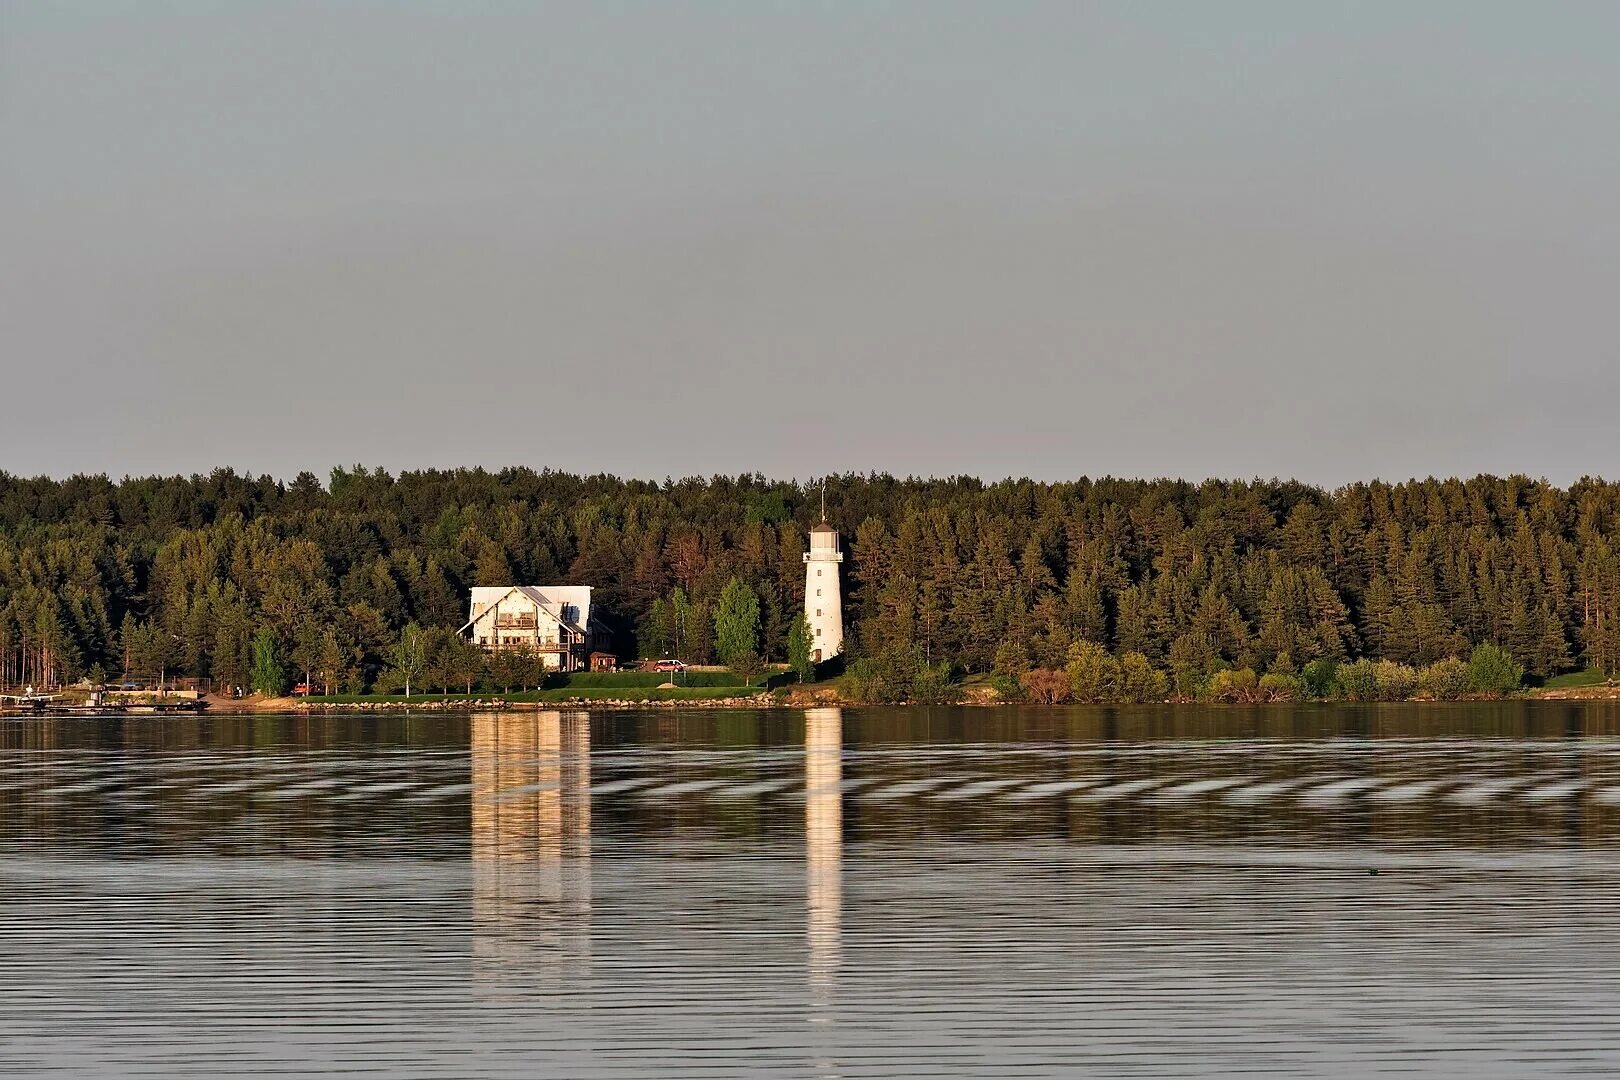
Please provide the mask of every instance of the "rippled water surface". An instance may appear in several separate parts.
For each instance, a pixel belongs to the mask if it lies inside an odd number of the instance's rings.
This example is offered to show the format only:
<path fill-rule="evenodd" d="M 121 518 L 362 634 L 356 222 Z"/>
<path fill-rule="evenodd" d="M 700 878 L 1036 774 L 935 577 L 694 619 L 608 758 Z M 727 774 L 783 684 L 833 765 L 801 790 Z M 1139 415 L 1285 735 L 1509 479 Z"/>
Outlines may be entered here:
<path fill-rule="evenodd" d="M 877 1075 L 1608 1075 L 1620 1069 L 1620 711 L 1601 703 L 1233 709 L 863 710 L 87 719 L 0 721 L 0 1074 L 572 1076 Z"/>

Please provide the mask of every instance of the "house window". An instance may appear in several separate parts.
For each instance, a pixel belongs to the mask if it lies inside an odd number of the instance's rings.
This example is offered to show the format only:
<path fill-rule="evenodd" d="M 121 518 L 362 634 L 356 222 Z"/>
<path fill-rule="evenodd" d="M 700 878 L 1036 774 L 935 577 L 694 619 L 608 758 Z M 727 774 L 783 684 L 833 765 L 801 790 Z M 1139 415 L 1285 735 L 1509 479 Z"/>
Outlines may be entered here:
<path fill-rule="evenodd" d="M 486 636 L 481 636 L 479 639 L 479 644 L 482 646 L 487 646 L 489 643 L 489 638 Z"/>
<path fill-rule="evenodd" d="M 815 632 L 817 637 L 822 636 L 822 628 L 818 627 Z"/>
<path fill-rule="evenodd" d="M 819 567 L 816 572 L 818 577 L 822 575 L 822 571 Z"/>
<path fill-rule="evenodd" d="M 821 590 L 818 588 L 816 591 L 816 596 L 819 597 L 822 595 Z"/>
<path fill-rule="evenodd" d="M 816 615 L 821 618 L 822 615 L 822 609 L 818 608 L 816 611 Z"/>

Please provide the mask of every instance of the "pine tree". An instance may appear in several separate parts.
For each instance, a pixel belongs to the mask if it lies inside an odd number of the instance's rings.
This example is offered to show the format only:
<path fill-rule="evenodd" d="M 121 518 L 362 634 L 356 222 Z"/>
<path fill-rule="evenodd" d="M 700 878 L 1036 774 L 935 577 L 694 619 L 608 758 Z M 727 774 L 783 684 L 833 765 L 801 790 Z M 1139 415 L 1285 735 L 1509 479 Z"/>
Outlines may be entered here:
<path fill-rule="evenodd" d="M 652 659 L 664 658 L 670 655 L 673 636 L 671 615 L 667 603 L 661 598 L 654 598 L 646 618 L 642 622 L 638 636 L 639 652 L 643 658 Z"/>
<path fill-rule="evenodd" d="M 1535 620 L 1537 631 L 1536 645 L 1531 657 L 1530 669 L 1534 673 L 1543 677 L 1555 674 L 1570 667 L 1572 662 L 1569 654 L 1568 639 L 1562 622 L 1550 601 L 1544 599 L 1537 608 Z"/>
<path fill-rule="evenodd" d="M 1177 696 L 1190 699 L 1197 696 L 1204 682 L 1215 668 L 1218 658 L 1218 652 L 1214 642 L 1208 635 L 1195 632 L 1181 635 L 1173 641 L 1169 650 L 1168 660 L 1173 682 L 1173 690 Z"/>
<path fill-rule="evenodd" d="M 1119 595 L 1116 615 L 1115 646 L 1119 652 L 1146 652 L 1150 647 L 1150 632 L 1148 602 L 1145 589 L 1139 585 L 1124 589 Z"/>

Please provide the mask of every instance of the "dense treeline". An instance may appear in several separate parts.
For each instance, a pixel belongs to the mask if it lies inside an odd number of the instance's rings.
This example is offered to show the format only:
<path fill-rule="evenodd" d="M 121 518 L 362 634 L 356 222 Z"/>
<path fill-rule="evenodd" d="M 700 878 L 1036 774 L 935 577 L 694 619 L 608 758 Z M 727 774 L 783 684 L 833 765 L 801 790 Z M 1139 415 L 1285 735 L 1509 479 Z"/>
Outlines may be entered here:
<path fill-rule="evenodd" d="M 1609 672 L 1620 662 L 1620 486 L 1586 479 L 1567 490 L 1520 477 L 1355 485 L 1333 492 L 1289 482 L 920 480 L 877 475 L 834 478 L 827 484 L 828 517 L 844 531 L 850 651 L 913 650 L 927 661 L 983 673 L 1012 642 L 1034 668 L 1064 669 L 1081 641 L 1175 674 L 1231 667 L 1269 674 L 1302 671 L 1312 660 L 1390 660 L 1419 669 L 1487 642 L 1503 645 L 1536 676 L 1585 663 Z M 408 472 L 397 477 L 358 467 L 285 483 L 222 471 L 192 478 L 30 480 L 0 474 L 0 654 L 8 681 L 160 670 L 247 683 L 255 639 L 268 637 L 289 667 L 308 667 L 311 655 L 341 656 L 346 689 L 370 685 L 406 623 L 452 628 L 463 622 L 470 585 L 518 582 L 591 584 L 621 653 L 676 653 L 697 662 L 715 655 L 713 612 L 729 579 L 740 577 L 759 599 L 762 653 L 785 659 L 791 620 L 802 600 L 804 535 L 817 516 L 818 490 L 749 476 L 659 483 L 518 469 Z"/>

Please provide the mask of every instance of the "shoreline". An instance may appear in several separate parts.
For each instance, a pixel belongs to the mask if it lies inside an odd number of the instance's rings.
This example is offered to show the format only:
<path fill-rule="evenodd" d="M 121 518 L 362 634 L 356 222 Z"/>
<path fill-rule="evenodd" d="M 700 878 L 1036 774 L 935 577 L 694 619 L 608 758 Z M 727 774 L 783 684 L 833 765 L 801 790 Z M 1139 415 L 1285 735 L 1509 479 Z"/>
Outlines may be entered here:
<path fill-rule="evenodd" d="M 845 698 L 834 689 L 783 694 L 767 692 L 721 696 L 579 696 L 544 698 L 530 696 L 443 696 L 381 697 L 371 700 L 322 701 L 288 696 L 240 699 L 208 697 L 204 708 L 173 715 L 200 716 L 249 716 L 263 714 L 367 714 L 376 713 L 517 711 L 560 709 L 608 712 L 659 710 L 797 710 L 820 707 L 859 708 L 863 707 L 904 708 L 955 707 L 978 709 L 1002 707 L 1033 709 L 1156 707 L 1211 707 L 1246 708 L 1313 705 L 1447 705 L 1492 702 L 1620 702 L 1620 685 L 1525 690 L 1498 698 L 1472 696 L 1444 701 L 1429 698 L 1381 701 L 1311 700 L 1256 702 L 1205 702 L 1181 699 L 1132 703 L 1053 703 L 1005 701 L 983 692 L 970 691 L 959 700 L 942 706 L 905 702 L 870 705 Z M 8 712 L 1 714 L 4 718 L 23 718 L 35 715 L 93 715 L 89 710 L 68 713 Z"/>
<path fill-rule="evenodd" d="M 1205 702 L 1175 699 L 1135 703 L 1048 703 L 1005 701 L 971 693 L 945 707 L 907 702 L 867 705 L 844 698 L 834 691 L 783 696 L 767 693 L 709 698 L 572 697 L 551 700 L 513 699 L 500 697 L 456 698 L 431 697 L 334 702 L 289 698 L 211 701 L 204 715 L 252 715 L 262 713 L 325 713 L 330 714 L 427 711 L 440 712 L 511 711 L 558 709 L 597 711 L 664 710 L 797 710 L 820 707 L 860 708 L 865 707 L 900 708 L 958 707 L 967 708 L 1009 707 L 1039 709 L 1144 707 L 1149 706 L 1246 708 L 1312 705 L 1446 705 L 1546 701 L 1620 702 L 1620 686 L 1528 690 L 1497 698 L 1475 696 L 1451 700 L 1422 699 L 1353 701 L 1308 699 L 1288 702 Z"/>

